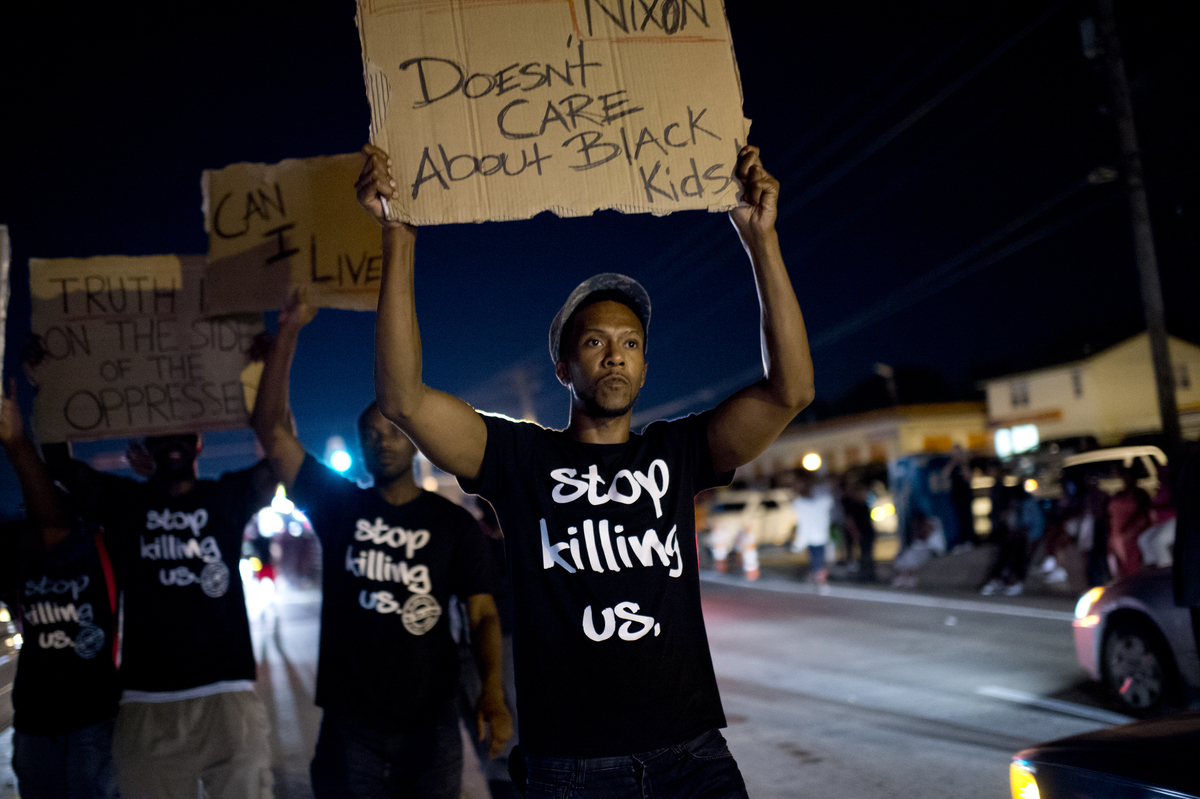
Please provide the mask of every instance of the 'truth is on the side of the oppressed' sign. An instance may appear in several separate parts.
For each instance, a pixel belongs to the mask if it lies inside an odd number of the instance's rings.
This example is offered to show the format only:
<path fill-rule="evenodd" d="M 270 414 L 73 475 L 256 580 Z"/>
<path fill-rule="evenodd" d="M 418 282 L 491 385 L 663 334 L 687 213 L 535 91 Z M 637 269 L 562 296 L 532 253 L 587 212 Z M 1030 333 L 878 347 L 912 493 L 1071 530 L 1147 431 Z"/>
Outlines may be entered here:
<path fill-rule="evenodd" d="M 247 353 L 253 340 L 263 329 L 261 314 L 215 317 L 205 317 L 204 256 L 162 256 L 29 260 L 33 334 L 41 341 L 42 360 L 29 368 L 31 380 L 38 386 L 34 422 L 41 440 L 49 442 L 157 435 L 245 427 L 248 419 L 247 400 L 256 386 L 262 363 L 248 364 Z"/>
<path fill-rule="evenodd" d="M 359 1 L 358 20 L 372 120 L 371 141 L 389 152 L 401 196 L 389 202 L 390 216 L 416 224 L 522 219 L 548 209 L 562 216 L 587 215 L 598 209 L 663 214 L 685 209 L 727 210 L 737 204 L 738 186 L 732 175 L 739 147 L 746 142 L 749 123 L 742 117 L 740 84 L 722 0 L 363 0 Z"/>

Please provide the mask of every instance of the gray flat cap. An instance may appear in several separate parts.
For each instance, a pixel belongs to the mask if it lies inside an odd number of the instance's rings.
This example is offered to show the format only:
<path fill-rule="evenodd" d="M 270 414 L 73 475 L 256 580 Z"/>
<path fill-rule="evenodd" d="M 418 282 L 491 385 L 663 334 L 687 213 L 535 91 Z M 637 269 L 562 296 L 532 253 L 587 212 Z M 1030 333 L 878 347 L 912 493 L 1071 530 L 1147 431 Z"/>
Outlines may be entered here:
<path fill-rule="evenodd" d="M 650 320 L 651 306 L 648 294 L 641 284 L 631 277 L 617 273 L 600 273 L 586 280 L 574 289 L 554 318 L 549 331 L 549 348 L 553 363 L 558 363 L 561 338 L 564 327 L 574 312 L 584 305 L 591 295 L 601 292 L 616 292 L 624 296 L 642 324 L 644 334 L 648 336 L 648 325 Z"/>

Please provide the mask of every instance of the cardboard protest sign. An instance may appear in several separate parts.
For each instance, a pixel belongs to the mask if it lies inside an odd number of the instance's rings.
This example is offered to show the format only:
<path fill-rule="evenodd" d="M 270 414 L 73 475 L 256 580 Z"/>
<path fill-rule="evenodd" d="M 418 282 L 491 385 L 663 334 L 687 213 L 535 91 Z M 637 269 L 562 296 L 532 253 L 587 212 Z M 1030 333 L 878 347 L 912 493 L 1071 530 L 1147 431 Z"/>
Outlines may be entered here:
<path fill-rule="evenodd" d="M 209 239 L 208 307 L 215 314 L 279 309 L 294 287 L 306 287 L 308 301 L 317 306 L 374 311 L 383 264 L 380 227 L 358 204 L 354 186 L 365 161 L 361 153 L 284 161 L 274 164 L 240 163 L 202 173 L 203 212 Z"/>
<path fill-rule="evenodd" d="M 548 209 L 561 216 L 587 215 L 598 209 L 664 214 L 684 209 L 726 210 L 737 205 L 738 186 L 732 175 L 739 146 L 746 144 L 749 122 L 742 117 L 740 84 L 722 0 L 359 0 L 357 16 L 371 116 L 371 141 L 388 152 L 401 197 L 388 200 L 389 217 L 417 224 L 523 219 Z"/>
<path fill-rule="evenodd" d="M 248 421 L 245 378 L 256 386 L 262 364 L 248 365 L 246 352 L 263 327 L 261 314 L 217 317 L 205 316 L 204 256 L 164 256 L 29 260 L 33 332 L 41 342 L 44 357 L 28 371 L 37 388 L 34 418 L 39 437 L 48 442 L 156 435 L 244 427 Z"/>

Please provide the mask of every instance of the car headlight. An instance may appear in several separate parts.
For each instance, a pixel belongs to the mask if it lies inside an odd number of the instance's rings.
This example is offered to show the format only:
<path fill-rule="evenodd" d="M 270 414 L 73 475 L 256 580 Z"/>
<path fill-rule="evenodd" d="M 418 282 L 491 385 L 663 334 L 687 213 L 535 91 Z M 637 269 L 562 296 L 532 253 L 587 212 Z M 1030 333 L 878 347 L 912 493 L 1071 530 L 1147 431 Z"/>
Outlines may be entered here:
<path fill-rule="evenodd" d="M 1080 627 L 1094 627 L 1099 621 L 1099 617 L 1091 614 L 1091 610 L 1104 593 L 1103 587 L 1094 587 L 1079 598 L 1074 611 L 1075 620 L 1073 624 Z"/>
<path fill-rule="evenodd" d="M 1036 780 L 1036 767 L 1028 761 L 1014 759 L 1010 764 L 1010 786 L 1012 799 L 1040 799 L 1040 792 Z"/>

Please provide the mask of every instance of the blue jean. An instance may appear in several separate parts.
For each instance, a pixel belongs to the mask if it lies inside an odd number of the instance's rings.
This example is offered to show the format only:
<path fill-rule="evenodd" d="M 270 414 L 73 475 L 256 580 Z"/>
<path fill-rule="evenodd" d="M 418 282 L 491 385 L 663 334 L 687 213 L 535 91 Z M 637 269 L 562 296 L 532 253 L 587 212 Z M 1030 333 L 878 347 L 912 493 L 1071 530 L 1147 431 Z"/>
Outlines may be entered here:
<path fill-rule="evenodd" d="M 393 797 L 408 799 L 459 799 L 462 773 L 462 744 L 457 719 L 451 707 L 441 715 L 438 722 L 426 728 L 400 733 L 382 733 L 365 730 L 359 725 L 349 724 L 327 713 L 323 719 L 310 772 L 315 799 L 389 799 Z"/>
<path fill-rule="evenodd" d="M 740 771 L 719 730 L 713 729 L 685 743 L 628 756 L 593 758 L 561 758 L 527 757 L 526 799 L 746 799 L 747 793 Z"/>
<path fill-rule="evenodd" d="M 12 765 L 17 778 L 19 794 L 24 799 L 110 799 L 117 796 L 117 790 L 112 755 L 113 718 L 66 734 L 56 735 L 35 735 L 14 731 Z"/>

